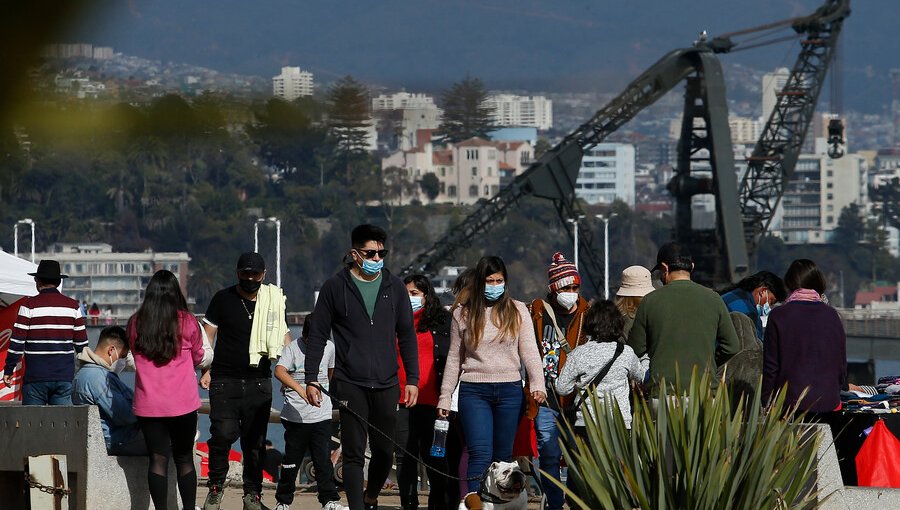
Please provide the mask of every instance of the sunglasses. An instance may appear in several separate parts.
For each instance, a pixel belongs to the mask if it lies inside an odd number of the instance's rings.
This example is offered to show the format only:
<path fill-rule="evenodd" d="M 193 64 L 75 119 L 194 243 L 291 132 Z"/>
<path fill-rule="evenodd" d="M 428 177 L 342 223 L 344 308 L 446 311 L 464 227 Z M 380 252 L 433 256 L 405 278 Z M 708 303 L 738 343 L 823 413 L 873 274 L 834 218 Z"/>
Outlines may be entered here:
<path fill-rule="evenodd" d="M 385 258 L 388 253 L 388 249 L 376 250 L 362 250 L 358 249 L 354 251 L 356 251 L 367 259 L 371 259 L 378 255 L 381 259 Z"/>

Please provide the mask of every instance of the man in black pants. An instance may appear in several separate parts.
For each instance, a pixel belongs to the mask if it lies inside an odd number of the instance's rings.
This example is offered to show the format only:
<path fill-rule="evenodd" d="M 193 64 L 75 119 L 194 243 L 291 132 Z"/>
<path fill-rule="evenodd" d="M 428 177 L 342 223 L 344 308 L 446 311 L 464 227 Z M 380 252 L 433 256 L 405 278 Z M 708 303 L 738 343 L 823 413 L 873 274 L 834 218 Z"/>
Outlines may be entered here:
<path fill-rule="evenodd" d="M 326 343 L 332 332 L 336 351 L 334 375 L 331 385 L 332 393 L 368 422 L 368 426 L 344 409 L 340 409 L 342 447 L 344 460 L 344 483 L 350 510 L 378 510 L 377 497 L 391 469 L 392 446 L 389 440 L 371 429 L 376 428 L 390 435 L 394 432 L 399 391 L 397 346 L 408 378 L 402 400 L 408 408 L 414 406 L 418 396 L 418 363 L 417 342 L 410 302 L 406 288 L 401 280 L 384 269 L 386 233 L 380 227 L 361 224 L 352 230 L 350 256 L 352 260 L 347 267 L 327 280 L 322 286 L 312 319 L 308 350 L 305 362 L 307 401 L 317 407 L 323 398 L 317 387 L 319 367 Z M 367 488 L 363 494 L 363 467 L 367 435 L 371 452 Z"/>
<path fill-rule="evenodd" d="M 225 480 L 228 470 L 228 454 L 232 444 L 240 438 L 243 457 L 243 510 L 262 510 L 261 494 L 262 486 L 262 460 L 272 400 L 271 363 L 267 356 L 262 356 L 256 366 L 251 365 L 250 356 L 251 331 L 262 280 L 265 276 L 265 262 L 258 253 L 249 252 L 241 255 L 237 265 L 238 284 L 219 291 L 212 299 L 203 320 L 206 333 L 214 343 L 214 357 L 210 372 L 203 374 L 201 385 L 209 389 L 210 408 L 209 471 L 208 483 L 209 491 L 203 510 L 218 510 L 222 500 Z M 285 334 L 281 342 L 290 343 L 290 334 Z"/>

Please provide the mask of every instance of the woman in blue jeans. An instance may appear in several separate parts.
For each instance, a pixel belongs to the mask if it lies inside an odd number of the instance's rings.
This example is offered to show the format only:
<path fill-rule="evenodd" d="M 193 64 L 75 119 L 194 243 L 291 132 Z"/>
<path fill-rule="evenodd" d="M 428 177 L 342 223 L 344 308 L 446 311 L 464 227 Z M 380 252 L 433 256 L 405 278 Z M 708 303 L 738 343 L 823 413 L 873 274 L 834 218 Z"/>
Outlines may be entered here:
<path fill-rule="evenodd" d="M 528 311 L 524 303 L 512 299 L 506 291 L 507 268 L 500 257 L 489 256 L 481 259 L 476 266 L 473 281 L 454 306 L 451 328 L 451 344 L 442 383 L 438 409 L 441 416 L 449 416 L 451 395 L 459 383 L 459 414 L 469 454 L 467 478 L 482 475 L 492 461 L 507 461 L 511 459 L 513 442 L 523 407 L 522 380 L 519 367 L 526 366 L 531 394 L 539 404 L 547 398 L 541 362 Z M 468 481 L 467 502 L 475 498 L 480 481 Z"/>

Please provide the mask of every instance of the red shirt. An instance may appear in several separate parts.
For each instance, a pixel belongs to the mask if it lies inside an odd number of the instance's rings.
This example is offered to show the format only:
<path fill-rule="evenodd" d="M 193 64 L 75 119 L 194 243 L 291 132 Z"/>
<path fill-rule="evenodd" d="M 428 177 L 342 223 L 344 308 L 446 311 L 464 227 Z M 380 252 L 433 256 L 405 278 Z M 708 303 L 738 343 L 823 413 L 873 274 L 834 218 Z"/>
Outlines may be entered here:
<path fill-rule="evenodd" d="M 434 366 L 434 340 L 431 331 L 427 330 L 423 332 L 417 330 L 424 310 L 420 310 L 414 313 L 414 325 L 417 337 L 419 370 L 420 377 L 418 386 L 419 390 L 417 405 L 424 405 L 437 406 L 439 394 L 439 382 Z M 406 375 L 401 358 L 397 355 L 399 368 L 398 374 L 402 401 L 403 395 L 403 389 L 406 384 Z"/>

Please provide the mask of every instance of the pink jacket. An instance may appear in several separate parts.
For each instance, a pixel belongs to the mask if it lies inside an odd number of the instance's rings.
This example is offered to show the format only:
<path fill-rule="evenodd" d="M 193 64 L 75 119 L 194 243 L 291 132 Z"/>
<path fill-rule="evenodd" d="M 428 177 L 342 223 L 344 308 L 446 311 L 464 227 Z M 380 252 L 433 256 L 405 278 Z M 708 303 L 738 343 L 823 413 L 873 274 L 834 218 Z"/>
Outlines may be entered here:
<path fill-rule="evenodd" d="M 137 336 L 134 321 L 129 321 L 128 332 L 129 347 L 134 354 L 136 373 L 135 393 L 132 407 L 136 416 L 151 417 L 169 417 L 180 416 L 197 410 L 200 406 L 199 391 L 195 367 L 203 358 L 203 343 L 198 321 L 188 312 L 179 311 L 180 336 L 181 344 L 176 356 L 166 364 L 158 366 L 141 354 L 134 351 L 134 343 Z"/>

